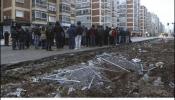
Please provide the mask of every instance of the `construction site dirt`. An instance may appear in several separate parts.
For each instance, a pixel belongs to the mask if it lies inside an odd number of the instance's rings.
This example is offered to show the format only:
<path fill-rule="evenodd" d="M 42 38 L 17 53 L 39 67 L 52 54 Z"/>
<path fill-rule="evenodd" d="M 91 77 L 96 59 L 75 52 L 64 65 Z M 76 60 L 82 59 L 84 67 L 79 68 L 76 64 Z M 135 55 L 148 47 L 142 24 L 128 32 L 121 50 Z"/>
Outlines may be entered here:
<path fill-rule="evenodd" d="M 115 98 L 124 97 L 174 97 L 174 82 L 175 84 L 174 75 L 174 40 L 164 39 L 155 39 L 155 40 L 140 42 L 139 43 L 125 44 L 118 45 L 117 47 L 111 47 L 103 49 L 92 51 L 82 52 L 70 54 L 57 55 L 35 61 L 26 62 L 13 65 L 5 65 L 1 66 L 1 97 L 57 97 L 55 98 L 64 97 L 111 97 Z"/>

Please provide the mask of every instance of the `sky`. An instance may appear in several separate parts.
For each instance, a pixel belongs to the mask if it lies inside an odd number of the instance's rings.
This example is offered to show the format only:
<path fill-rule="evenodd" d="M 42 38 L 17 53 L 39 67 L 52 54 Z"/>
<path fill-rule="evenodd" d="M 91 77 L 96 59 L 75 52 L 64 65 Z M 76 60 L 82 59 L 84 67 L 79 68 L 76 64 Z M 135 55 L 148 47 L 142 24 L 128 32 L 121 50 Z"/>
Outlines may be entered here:
<path fill-rule="evenodd" d="M 167 29 L 167 23 L 169 23 L 173 23 L 174 21 L 174 0 L 141 0 L 141 5 L 143 5 L 147 7 L 148 11 L 155 13 L 160 19 L 160 20 L 165 26 Z M 174 26 L 171 24 L 171 28 Z"/>

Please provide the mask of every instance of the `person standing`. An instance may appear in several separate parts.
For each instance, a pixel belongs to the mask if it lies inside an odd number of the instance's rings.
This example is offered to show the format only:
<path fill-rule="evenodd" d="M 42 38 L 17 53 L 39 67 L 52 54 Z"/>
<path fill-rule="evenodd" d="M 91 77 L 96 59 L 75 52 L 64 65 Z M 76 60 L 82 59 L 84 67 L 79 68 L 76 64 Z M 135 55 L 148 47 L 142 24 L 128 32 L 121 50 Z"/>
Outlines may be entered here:
<path fill-rule="evenodd" d="M 22 29 L 20 24 L 18 24 L 17 27 L 17 31 L 19 44 L 19 50 L 24 50 L 25 48 L 25 31 Z"/>
<path fill-rule="evenodd" d="M 9 38 L 10 34 L 7 30 L 4 34 L 5 44 L 5 46 L 9 46 Z"/>
<path fill-rule="evenodd" d="M 11 35 L 12 41 L 12 50 L 16 50 L 18 39 L 18 35 L 16 31 L 16 27 L 14 26 L 12 26 L 12 31 Z"/>
<path fill-rule="evenodd" d="M 52 43 L 54 38 L 54 34 L 52 30 L 52 27 L 49 25 L 48 25 L 46 30 L 46 34 L 47 46 L 46 50 L 51 51 L 52 51 Z"/>
<path fill-rule="evenodd" d="M 76 32 L 75 43 L 75 49 L 80 49 L 81 47 L 81 43 L 82 39 L 83 29 L 81 25 L 81 22 L 77 22 Z"/>
<path fill-rule="evenodd" d="M 104 42 L 104 38 L 103 40 L 104 36 L 104 31 L 103 26 L 98 26 L 97 32 L 98 42 L 97 41 L 98 45 L 99 46 L 103 46 Z"/>
<path fill-rule="evenodd" d="M 95 46 L 96 44 L 96 34 L 95 25 L 92 25 L 92 26 L 89 32 L 90 38 L 90 46 Z"/>
<path fill-rule="evenodd" d="M 46 49 L 46 30 L 44 26 L 43 26 L 41 30 L 41 43 L 42 49 Z"/>
<path fill-rule="evenodd" d="M 57 49 L 62 48 L 63 48 L 64 40 L 63 42 L 64 38 L 63 40 L 64 36 L 64 31 L 59 22 L 57 21 L 53 30 L 53 31 L 55 35 L 56 45 Z"/>
<path fill-rule="evenodd" d="M 25 29 L 25 45 L 27 48 L 28 50 L 30 46 L 30 33 L 28 29 Z"/>
<path fill-rule="evenodd" d="M 40 38 L 41 34 L 40 29 L 37 25 L 34 29 L 34 41 L 35 49 L 38 49 L 39 48 Z"/>
<path fill-rule="evenodd" d="M 74 24 L 72 24 L 68 30 L 67 32 L 69 36 L 69 49 L 74 49 L 75 47 L 75 38 L 76 32 L 76 28 Z"/>
<path fill-rule="evenodd" d="M 108 26 L 106 26 L 104 37 L 104 43 L 105 45 L 109 45 L 109 34 L 110 30 Z"/>

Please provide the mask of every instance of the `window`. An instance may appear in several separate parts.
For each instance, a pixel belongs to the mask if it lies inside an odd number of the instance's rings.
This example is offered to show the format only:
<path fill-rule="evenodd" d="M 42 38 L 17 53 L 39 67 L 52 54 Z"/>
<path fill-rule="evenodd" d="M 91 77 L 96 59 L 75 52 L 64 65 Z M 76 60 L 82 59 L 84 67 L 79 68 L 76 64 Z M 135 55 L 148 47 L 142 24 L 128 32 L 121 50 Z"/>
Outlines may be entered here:
<path fill-rule="evenodd" d="M 47 19 L 47 14 L 45 12 L 41 12 L 41 18 L 43 19 Z"/>
<path fill-rule="evenodd" d="M 40 18 L 41 15 L 39 11 L 36 11 L 35 14 L 35 18 Z"/>
<path fill-rule="evenodd" d="M 16 10 L 16 17 L 24 17 L 24 12 L 19 10 Z"/>
<path fill-rule="evenodd" d="M 16 2 L 20 3 L 24 3 L 24 0 L 16 0 Z"/>
<path fill-rule="evenodd" d="M 56 17 L 54 16 L 49 16 L 49 22 L 56 22 Z"/>
<path fill-rule="evenodd" d="M 52 11 L 56 11 L 56 6 L 54 5 L 49 5 L 49 10 Z"/>

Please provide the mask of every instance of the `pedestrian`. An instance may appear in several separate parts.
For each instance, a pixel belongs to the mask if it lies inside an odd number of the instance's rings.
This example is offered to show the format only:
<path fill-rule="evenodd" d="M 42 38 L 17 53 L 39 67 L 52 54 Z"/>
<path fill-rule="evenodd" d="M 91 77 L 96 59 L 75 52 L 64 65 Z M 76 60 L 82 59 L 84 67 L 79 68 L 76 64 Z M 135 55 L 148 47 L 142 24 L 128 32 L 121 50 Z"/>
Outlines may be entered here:
<path fill-rule="evenodd" d="M 12 26 L 11 39 L 12 37 L 12 50 L 16 50 L 18 46 L 17 44 L 18 40 L 18 35 L 16 31 L 16 26 Z"/>
<path fill-rule="evenodd" d="M 87 29 L 86 38 L 86 46 L 89 47 L 90 45 L 90 29 Z"/>
<path fill-rule="evenodd" d="M 74 24 L 72 24 L 68 30 L 67 32 L 69 36 L 69 49 L 74 49 L 75 47 L 75 38 L 76 32 L 76 28 Z"/>
<path fill-rule="evenodd" d="M 25 32 L 22 28 L 20 24 L 17 24 L 17 28 L 18 40 L 19 46 L 19 50 L 24 50 L 25 48 Z"/>
<path fill-rule="evenodd" d="M 28 29 L 26 27 L 25 32 L 25 45 L 28 50 L 30 46 L 30 33 Z"/>
<path fill-rule="evenodd" d="M 96 32 L 95 25 L 92 25 L 92 26 L 89 32 L 90 38 L 90 46 L 95 46 L 96 44 Z"/>
<path fill-rule="evenodd" d="M 7 30 L 4 34 L 5 44 L 5 46 L 9 46 L 9 38 L 10 34 Z"/>
<path fill-rule="evenodd" d="M 41 43 L 42 49 L 46 49 L 46 30 L 44 26 L 43 26 L 41 30 Z"/>
<path fill-rule="evenodd" d="M 109 45 L 109 35 L 110 29 L 107 25 L 106 27 L 104 37 L 104 43 L 105 45 Z"/>
<path fill-rule="evenodd" d="M 131 38 L 131 33 L 127 28 L 126 33 L 126 43 L 132 43 Z"/>
<path fill-rule="evenodd" d="M 116 41 L 116 33 L 117 35 L 115 28 L 113 26 L 110 32 L 110 37 L 111 45 L 115 45 Z"/>
<path fill-rule="evenodd" d="M 57 49 L 62 48 L 63 48 L 64 44 L 64 31 L 59 22 L 57 21 L 54 28 L 53 27 L 53 31 L 55 35 L 56 45 Z"/>
<path fill-rule="evenodd" d="M 81 22 L 77 22 L 76 32 L 75 43 L 75 48 L 76 50 L 81 48 L 81 43 L 82 39 L 83 29 L 81 25 Z"/>
<path fill-rule="evenodd" d="M 54 39 L 54 34 L 52 30 L 52 27 L 49 25 L 48 25 L 46 30 L 46 34 L 47 46 L 46 50 L 51 51 L 52 51 L 52 43 Z"/>
<path fill-rule="evenodd" d="M 104 34 L 105 30 L 104 30 L 103 26 L 98 26 L 97 30 L 97 34 L 98 40 L 97 39 L 98 43 L 97 41 L 98 46 L 103 46 L 104 42 Z"/>
<path fill-rule="evenodd" d="M 35 49 L 38 49 L 39 48 L 40 38 L 41 34 L 40 29 L 37 25 L 34 29 L 34 43 Z"/>
<path fill-rule="evenodd" d="M 83 26 L 83 30 L 82 39 L 82 45 L 85 46 L 86 46 L 87 42 L 86 44 L 86 37 L 88 30 L 85 26 Z"/>

